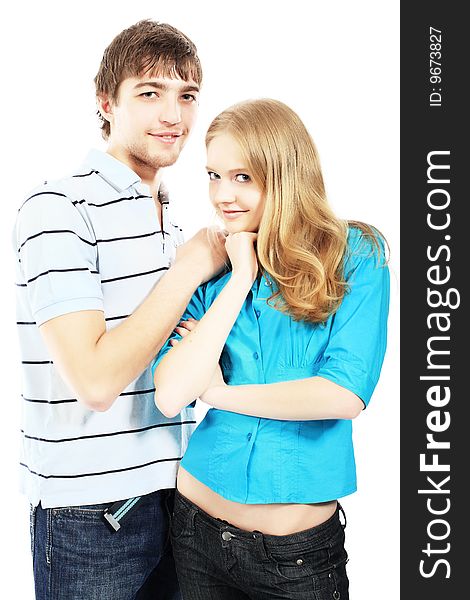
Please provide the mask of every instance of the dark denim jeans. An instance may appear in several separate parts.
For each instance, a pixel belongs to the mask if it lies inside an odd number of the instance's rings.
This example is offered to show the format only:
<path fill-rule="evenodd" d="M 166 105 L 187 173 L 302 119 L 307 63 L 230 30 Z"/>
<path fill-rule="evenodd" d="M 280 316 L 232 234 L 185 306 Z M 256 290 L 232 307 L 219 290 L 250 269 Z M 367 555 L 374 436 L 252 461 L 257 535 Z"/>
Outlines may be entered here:
<path fill-rule="evenodd" d="M 181 600 L 168 533 L 174 495 L 174 490 L 162 490 L 142 497 L 135 509 L 128 517 L 118 532 L 111 532 L 102 517 L 103 511 L 110 504 L 63 508 L 43 509 L 41 505 L 31 510 L 31 531 L 36 600 Z"/>
<path fill-rule="evenodd" d="M 241 530 L 225 522 L 210 516 L 176 491 L 174 516 L 171 528 L 171 536 L 177 571 L 184 600 L 348 600 L 348 580 L 346 570 L 347 554 L 344 548 L 344 528 L 339 519 L 340 506 L 329 520 L 308 530 L 285 536 L 275 536 Z"/>

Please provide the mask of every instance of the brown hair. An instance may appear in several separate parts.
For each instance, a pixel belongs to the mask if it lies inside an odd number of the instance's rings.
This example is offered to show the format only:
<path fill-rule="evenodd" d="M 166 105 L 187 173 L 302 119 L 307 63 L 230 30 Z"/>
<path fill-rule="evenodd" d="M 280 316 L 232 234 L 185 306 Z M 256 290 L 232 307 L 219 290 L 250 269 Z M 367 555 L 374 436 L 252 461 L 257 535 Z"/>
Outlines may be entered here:
<path fill-rule="evenodd" d="M 178 77 L 186 81 L 192 80 L 200 86 L 202 79 L 202 71 L 195 44 L 187 36 L 171 25 L 146 19 L 140 21 L 124 30 L 114 38 L 104 52 L 98 72 L 94 79 L 97 96 L 105 95 L 117 103 L 119 87 L 122 81 L 129 77 L 139 76 L 145 73 L 174 78 Z M 103 138 L 108 139 L 110 132 L 110 125 L 98 110 Z"/>
<path fill-rule="evenodd" d="M 312 138 L 296 113 L 282 102 L 269 99 L 258 99 L 239 103 L 222 112 L 212 122 L 206 135 L 206 146 L 219 134 L 226 133 L 232 136 L 238 144 L 253 177 L 265 194 L 265 206 L 257 237 L 257 254 L 262 270 L 276 279 L 279 289 L 270 299 L 278 309 L 288 313 L 296 320 L 323 322 L 338 309 L 348 288 L 344 275 L 344 262 L 348 252 L 348 228 L 355 227 L 361 230 L 367 252 L 381 252 L 379 231 L 363 223 L 339 219 L 332 210 L 327 200 L 318 154 Z"/>

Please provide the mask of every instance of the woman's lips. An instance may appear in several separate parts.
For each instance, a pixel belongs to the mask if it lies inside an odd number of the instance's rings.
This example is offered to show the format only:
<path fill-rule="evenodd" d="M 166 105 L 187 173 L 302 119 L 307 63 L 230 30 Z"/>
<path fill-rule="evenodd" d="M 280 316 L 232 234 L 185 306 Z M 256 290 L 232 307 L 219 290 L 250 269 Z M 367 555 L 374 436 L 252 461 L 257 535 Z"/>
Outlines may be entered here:
<path fill-rule="evenodd" d="M 249 211 L 230 211 L 222 210 L 222 214 L 225 219 L 229 219 L 229 220 L 238 218 L 240 215 L 244 214 Z"/>

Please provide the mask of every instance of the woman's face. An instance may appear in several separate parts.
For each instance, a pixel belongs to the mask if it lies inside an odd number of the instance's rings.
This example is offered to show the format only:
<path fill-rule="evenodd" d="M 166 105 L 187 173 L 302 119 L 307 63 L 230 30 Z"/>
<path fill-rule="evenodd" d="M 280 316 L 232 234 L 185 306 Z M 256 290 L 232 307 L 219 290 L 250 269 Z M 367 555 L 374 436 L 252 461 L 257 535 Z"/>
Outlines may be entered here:
<path fill-rule="evenodd" d="M 257 233 L 263 212 L 265 199 L 262 190 L 254 181 L 237 143 L 230 134 L 220 133 L 214 137 L 207 147 L 207 169 L 210 180 L 209 187 L 210 199 L 218 214 L 222 218 L 226 230 L 230 233 L 245 231 Z"/>

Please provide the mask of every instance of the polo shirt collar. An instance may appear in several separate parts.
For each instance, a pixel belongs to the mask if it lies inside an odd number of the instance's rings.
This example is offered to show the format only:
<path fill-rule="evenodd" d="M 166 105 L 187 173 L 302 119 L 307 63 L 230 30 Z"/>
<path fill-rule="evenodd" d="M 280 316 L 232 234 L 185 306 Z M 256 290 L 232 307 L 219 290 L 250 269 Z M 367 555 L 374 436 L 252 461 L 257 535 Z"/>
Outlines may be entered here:
<path fill-rule="evenodd" d="M 105 152 L 95 149 L 91 149 L 85 160 L 84 165 L 85 169 L 98 171 L 101 176 L 113 187 L 120 192 L 127 190 L 130 186 L 142 185 L 141 178 L 131 169 L 126 165 L 109 154 Z"/>

